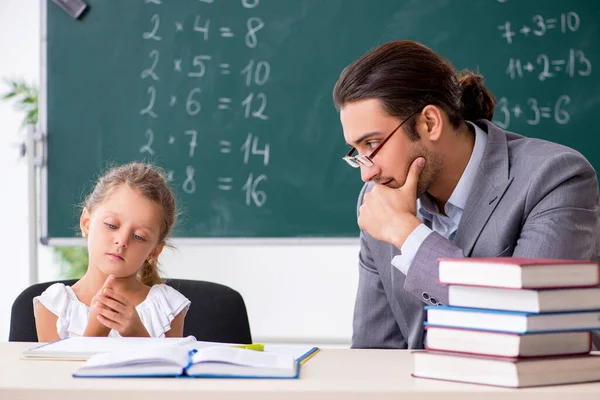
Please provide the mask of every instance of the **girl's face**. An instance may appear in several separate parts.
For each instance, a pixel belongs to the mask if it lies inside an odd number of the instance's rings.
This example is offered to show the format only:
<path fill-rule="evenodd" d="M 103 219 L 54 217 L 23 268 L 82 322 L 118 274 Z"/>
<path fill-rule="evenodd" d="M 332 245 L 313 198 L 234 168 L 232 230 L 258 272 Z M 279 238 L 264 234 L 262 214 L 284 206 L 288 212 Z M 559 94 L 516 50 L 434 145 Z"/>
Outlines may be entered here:
<path fill-rule="evenodd" d="M 160 242 L 161 210 L 157 204 L 141 196 L 138 191 L 130 188 L 126 185 L 122 185 L 112 191 L 105 201 L 94 208 L 93 213 L 84 208 L 80 221 L 82 231 L 88 238 L 89 268 L 94 268 L 105 275 L 113 275 L 118 278 L 135 276 L 146 259 L 158 257 L 164 246 L 164 241 Z"/>

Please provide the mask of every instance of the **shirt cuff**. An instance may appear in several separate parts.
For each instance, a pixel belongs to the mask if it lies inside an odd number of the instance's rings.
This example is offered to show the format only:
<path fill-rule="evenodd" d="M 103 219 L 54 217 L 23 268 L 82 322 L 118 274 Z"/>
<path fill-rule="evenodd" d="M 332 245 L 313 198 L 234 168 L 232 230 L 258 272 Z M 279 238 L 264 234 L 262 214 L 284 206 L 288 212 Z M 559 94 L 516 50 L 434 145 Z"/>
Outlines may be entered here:
<path fill-rule="evenodd" d="M 392 264 L 405 275 L 407 275 L 409 269 L 419 248 L 425 240 L 433 231 L 423 224 L 420 224 L 408 237 L 401 248 L 401 254 L 396 256 L 392 260 Z"/>

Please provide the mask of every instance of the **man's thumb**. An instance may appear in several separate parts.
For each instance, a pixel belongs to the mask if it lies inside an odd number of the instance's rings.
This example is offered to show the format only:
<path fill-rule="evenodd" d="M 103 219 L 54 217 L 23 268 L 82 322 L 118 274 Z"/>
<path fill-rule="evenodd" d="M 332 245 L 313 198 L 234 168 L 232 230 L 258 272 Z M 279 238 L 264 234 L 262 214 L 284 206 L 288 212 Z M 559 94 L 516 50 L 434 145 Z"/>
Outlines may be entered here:
<path fill-rule="evenodd" d="M 409 169 L 408 175 L 404 186 L 416 188 L 419 176 L 425 164 L 426 160 L 422 157 L 418 157 L 418 158 L 414 160 Z"/>

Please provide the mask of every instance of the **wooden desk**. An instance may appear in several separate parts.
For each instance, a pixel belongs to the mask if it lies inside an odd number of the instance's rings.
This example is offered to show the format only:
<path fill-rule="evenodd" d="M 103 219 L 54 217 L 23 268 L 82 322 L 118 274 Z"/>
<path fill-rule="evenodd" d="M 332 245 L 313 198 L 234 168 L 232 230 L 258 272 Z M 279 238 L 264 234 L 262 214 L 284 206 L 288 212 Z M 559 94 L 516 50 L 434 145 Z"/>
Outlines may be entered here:
<path fill-rule="evenodd" d="M 75 379 L 70 376 L 81 362 L 20 360 L 20 355 L 22 351 L 35 345 L 30 343 L 0 343 L 0 399 L 81 400 L 115 400 L 123 398 L 128 400 L 239 399 L 247 400 L 290 399 L 343 399 L 446 400 L 523 399 L 600 400 L 600 383 L 571 385 L 525 389 L 507 389 L 412 378 L 412 359 L 409 351 L 395 350 L 350 350 L 328 349 L 322 350 L 303 366 L 300 380 L 259 380 L 189 379 L 168 378 L 156 379 Z"/>

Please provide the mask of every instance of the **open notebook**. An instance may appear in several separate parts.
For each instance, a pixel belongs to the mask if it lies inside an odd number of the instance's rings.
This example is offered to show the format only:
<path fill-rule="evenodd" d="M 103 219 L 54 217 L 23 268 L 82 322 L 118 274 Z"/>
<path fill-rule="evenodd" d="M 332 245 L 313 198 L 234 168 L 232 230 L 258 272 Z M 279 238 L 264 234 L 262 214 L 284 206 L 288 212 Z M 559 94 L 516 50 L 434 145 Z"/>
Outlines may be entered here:
<path fill-rule="evenodd" d="M 96 354 L 111 352 L 119 352 L 129 350 L 136 350 L 165 345 L 179 345 L 186 346 L 192 344 L 196 347 L 207 346 L 214 346 L 216 343 L 197 341 L 192 335 L 185 338 L 156 338 L 120 337 L 72 337 L 41 345 L 27 350 L 22 353 L 22 359 L 29 359 L 52 360 L 86 360 Z"/>
<path fill-rule="evenodd" d="M 237 347 L 249 345 L 197 341 L 193 336 L 183 338 L 131 338 L 109 337 L 73 337 L 38 346 L 23 352 L 22 358 L 32 360 L 87 360 L 74 376 L 104 377 L 187 376 L 257 377 L 294 378 L 298 377 L 299 365 L 304 363 L 319 351 L 318 347 L 302 345 L 288 345 L 278 344 L 264 345 L 264 351 L 243 350 Z M 250 347 L 263 347 L 258 344 Z"/>
<path fill-rule="evenodd" d="M 227 346 L 214 346 L 191 349 L 187 346 L 168 345 L 144 349 L 98 354 L 88 359 L 72 376 L 77 377 L 121 377 L 125 378 L 138 377 L 178 377 L 182 376 L 193 377 L 224 378 L 298 378 L 301 361 L 288 352 L 257 351 Z M 313 348 L 310 353 L 314 353 L 317 349 Z M 301 358 L 306 358 L 310 354 L 306 354 Z"/>

